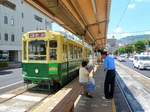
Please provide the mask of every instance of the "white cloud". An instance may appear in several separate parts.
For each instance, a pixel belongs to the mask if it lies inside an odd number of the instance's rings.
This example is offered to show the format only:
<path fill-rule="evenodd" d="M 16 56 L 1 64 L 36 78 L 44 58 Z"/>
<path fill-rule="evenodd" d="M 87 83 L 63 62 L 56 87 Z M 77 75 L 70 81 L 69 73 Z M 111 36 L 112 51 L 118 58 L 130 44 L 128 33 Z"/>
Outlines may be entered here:
<path fill-rule="evenodd" d="M 136 7 L 136 5 L 137 4 L 133 3 L 128 5 L 128 9 L 132 9 Z"/>
<path fill-rule="evenodd" d="M 135 0 L 135 2 L 143 2 L 143 0 Z"/>
<path fill-rule="evenodd" d="M 121 27 L 117 27 L 114 31 L 115 33 L 119 33 L 123 31 Z"/>
<path fill-rule="evenodd" d="M 150 2 L 150 0 L 135 0 L 135 2 Z"/>
<path fill-rule="evenodd" d="M 144 34 L 150 34 L 150 31 L 146 31 L 148 32 L 144 32 Z"/>

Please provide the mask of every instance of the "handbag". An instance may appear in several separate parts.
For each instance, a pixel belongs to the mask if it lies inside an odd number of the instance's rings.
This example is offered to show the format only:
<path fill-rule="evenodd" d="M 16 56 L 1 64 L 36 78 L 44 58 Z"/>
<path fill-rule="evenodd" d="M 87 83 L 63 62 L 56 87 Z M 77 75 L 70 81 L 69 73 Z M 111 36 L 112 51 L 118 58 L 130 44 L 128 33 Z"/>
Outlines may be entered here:
<path fill-rule="evenodd" d="M 88 82 L 86 86 L 87 92 L 91 93 L 95 91 L 96 87 L 95 85 L 95 81 L 93 77 L 90 77 Z"/>

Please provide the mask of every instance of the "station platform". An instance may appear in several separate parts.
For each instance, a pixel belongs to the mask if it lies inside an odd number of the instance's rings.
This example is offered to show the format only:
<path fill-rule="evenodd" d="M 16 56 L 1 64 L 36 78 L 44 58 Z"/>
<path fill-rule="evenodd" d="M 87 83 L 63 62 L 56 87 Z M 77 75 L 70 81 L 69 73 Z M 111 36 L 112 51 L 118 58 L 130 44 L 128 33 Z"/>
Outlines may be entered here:
<path fill-rule="evenodd" d="M 26 112 L 115 112 L 114 100 L 109 100 L 105 99 L 104 94 L 104 84 L 105 74 L 102 68 L 103 67 L 98 66 L 96 71 L 94 77 L 96 84 L 96 89 L 93 95 L 94 96 L 93 98 L 89 98 L 83 95 L 80 95 L 81 91 L 81 87 L 79 83 L 79 79 L 77 78 L 72 81 L 68 84 L 55 93 L 47 93 L 43 92 L 26 90 L 26 87 L 24 86 L 19 88 L 12 91 L 8 91 L 8 92 L 1 95 L 0 96 L 0 112 Z"/>
<path fill-rule="evenodd" d="M 76 101 L 75 104 L 74 112 L 116 112 L 113 98 L 112 100 L 109 100 L 105 99 L 104 94 L 104 86 L 105 74 L 103 70 L 101 65 L 97 67 L 97 70 L 94 76 L 95 81 L 96 85 L 96 91 L 95 91 L 93 96 L 94 96 L 93 98 L 89 98 L 83 95 L 79 95 L 79 96 Z"/>

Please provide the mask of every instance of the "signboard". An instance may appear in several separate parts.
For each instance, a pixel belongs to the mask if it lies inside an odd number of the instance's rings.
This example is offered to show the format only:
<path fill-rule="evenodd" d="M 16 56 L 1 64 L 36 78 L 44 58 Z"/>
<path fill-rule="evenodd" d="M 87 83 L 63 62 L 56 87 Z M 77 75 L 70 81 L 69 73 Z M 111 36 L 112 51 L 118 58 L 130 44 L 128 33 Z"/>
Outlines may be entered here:
<path fill-rule="evenodd" d="M 29 38 L 35 38 L 42 37 L 42 38 L 46 36 L 44 32 L 40 32 L 36 33 L 29 33 Z"/>

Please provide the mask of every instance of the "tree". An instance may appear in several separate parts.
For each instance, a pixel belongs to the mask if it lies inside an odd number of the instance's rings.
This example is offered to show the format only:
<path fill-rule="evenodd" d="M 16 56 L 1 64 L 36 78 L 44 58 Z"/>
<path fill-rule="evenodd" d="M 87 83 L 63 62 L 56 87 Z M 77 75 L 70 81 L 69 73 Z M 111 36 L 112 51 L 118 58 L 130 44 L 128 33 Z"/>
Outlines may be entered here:
<path fill-rule="evenodd" d="M 125 46 L 125 52 L 129 54 L 134 52 L 134 47 L 131 43 L 130 45 Z"/>
<path fill-rule="evenodd" d="M 143 41 L 138 41 L 134 44 L 135 48 L 135 51 L 138 53 L 144 52 L 146 49 L 145 42 Z"/>
<path fill-rule="evenodd" d="M 114 55 L 118 55 L 118 49 L 113 52 Z"/>
<path fill-rule="evenodd" d="M 125 47 L 122 47 L 118 49 L 119 54 L 124 54 L 125 52 Z"/>

